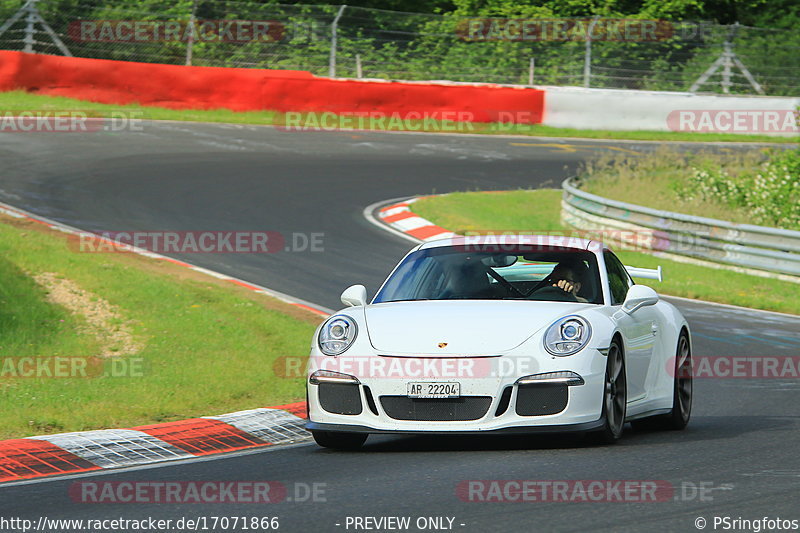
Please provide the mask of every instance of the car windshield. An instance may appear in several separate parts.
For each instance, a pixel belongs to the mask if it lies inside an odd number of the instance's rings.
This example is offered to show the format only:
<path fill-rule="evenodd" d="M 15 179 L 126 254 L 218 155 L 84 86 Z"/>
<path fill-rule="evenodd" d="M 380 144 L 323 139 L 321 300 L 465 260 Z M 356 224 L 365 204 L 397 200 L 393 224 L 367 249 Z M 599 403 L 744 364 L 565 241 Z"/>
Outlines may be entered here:
<path fill-rule="evenodd" d="M 527 300 L 602 303 L 602 296 L 596 259 L 593 253 L 571 248 L 546 248 L 518 247 L 504 245 L 502 249 L 473 251 L 464 246 L 437 247 L 419 250 L 408 255 L 391 275 L 372 303 L 423 300 Z"/>

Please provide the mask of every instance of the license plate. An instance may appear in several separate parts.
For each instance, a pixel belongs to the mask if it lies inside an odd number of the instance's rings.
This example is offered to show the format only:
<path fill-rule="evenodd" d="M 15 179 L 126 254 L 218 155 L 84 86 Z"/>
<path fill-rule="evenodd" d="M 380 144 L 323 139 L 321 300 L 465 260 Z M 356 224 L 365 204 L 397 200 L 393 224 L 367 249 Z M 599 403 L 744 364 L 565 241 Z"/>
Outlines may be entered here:
<path fill-rule="evenodd" d="M 413 398 L 455 398 L 460 397 L 460 383 L 456 382 L 409 382 L 407 390 L 408 397 Z"/>

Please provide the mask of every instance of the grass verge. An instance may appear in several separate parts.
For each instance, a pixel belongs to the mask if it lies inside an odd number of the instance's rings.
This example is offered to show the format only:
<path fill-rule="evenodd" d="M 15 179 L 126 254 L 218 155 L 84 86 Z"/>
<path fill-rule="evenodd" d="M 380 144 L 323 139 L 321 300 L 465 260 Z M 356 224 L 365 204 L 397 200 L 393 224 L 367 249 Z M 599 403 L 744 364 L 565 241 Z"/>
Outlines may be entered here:
<path fill-rule="evenodd" d="M 138 119 L 284 126 L 296 124 L 312 131 L 321 114 L 302 114 L 287 120 L 287 115 L 274 111 L 259 111 L 237 112 L 225 109 L 201 110 L 180 110 L 138 105 L 109 105 L 69 98 L 34 94 L 23 91 L 0 92 L 0 115 L 13 112 L 45 110 L 58 111 L 78 110 L 91 113 L 98 117 L 108 117 L 112 111 L 135 112 Z M 537 137 L 552 137 L 629 140 L 706 142 L 735 142 L 796 143 L 800 141 L 800 137 L 779 137 L 763 135 L 633 131 L 589 130 L 558 128 L 542 125 L 508 124 L 499 123 L 489 124 L 460 123 L 445 121 L 386 121 L 367 123 L 369 129 L 380 131 L 420 131 L 498 135 L 517 135 Z M 359 130 L 353 129 L 354 121 L 350 115 L 326 120 L 324 124 L 325 129 Z"/>
<path fill-rule="evenodd" d="M 607 198 L 658 209 L 668 206 L 670 211 L 724 220 L 736 223 L 756 224 L 796 230 L 800 229 L 800 175 L 795 174 L 800 167 L 800 151 L 780 148 L 773 150 L 717 151 L 703 151 L 692 153 L 662 147 L 655 152 L 630 158 L 613 155 L 603 155 L 588 164 L 580 174 L 582 190 Z"/>
<path fill-rule="evenodd" d="M 65 236 L 30 221 L 0 216 L 0 389 L 0 401 L 5 407 L 0 415 L 0 438 L 112 427 L 126 427 L 286 403 L 304 399 L 304 378 L 278 378 L 272 364 L 281 356 L 307 356 L 309 339 L 321 319 L 301 309 L 170 263 L 127 253 L 77 253 Z M 47 359 L 57 356 L 88 361 L 88 372 L 65 372 L 63 377 L 18 377 L 23 357 Z M 94 304 L 101 302 L 113 309 L 104 329 L 111 333 L 127 328 L 135 342 L 118 356 L 102 357 L 100 349 L 103 342 L 92 329 L 97 319 Z M 89 306 L 85 315 L 53 301 L 54 289 L 35 282 L 50 272 L 52 281 L 69 282 L 63 295 L 72 304 Z"/>
<path fill-rule="evenodd" d="M 424 198 L 413 204 L 414 212 L 440 226 L 457 232 L 470 231 L 512 231 L 533 233 L 570 230 L 560 224 L 560 202 L 562 190 L 541 189 L 492 193 L 470 192 Z M 637 280 L 665 294 L 788 313 L 800 314 L 800 284 L 779 281 L 730 271 L 671 261 L 640 252 L 619 250 L 618 255 L 625 264 L 646 268 L 663 265 L 665 280 L 660 283 L 647 280 Z"/>

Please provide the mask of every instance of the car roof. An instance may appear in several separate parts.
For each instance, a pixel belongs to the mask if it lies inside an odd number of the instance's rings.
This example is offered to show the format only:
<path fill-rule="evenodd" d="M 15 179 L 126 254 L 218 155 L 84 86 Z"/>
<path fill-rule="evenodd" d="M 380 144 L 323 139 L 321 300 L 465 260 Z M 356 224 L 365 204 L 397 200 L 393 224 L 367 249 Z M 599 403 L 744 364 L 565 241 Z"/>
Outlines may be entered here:
<path fill-rule="evenodd" d="M 456 246 L 507 245 L 518 245 L 569 248 L 584 250 L 591 250 L 604 249 L 605 247 L 601 242 L 569 236 L 563 236 L 528 234 L 508 234 L 506 235 L 492 235 L 458 236 L 430 241 L 421 244 L 419 249 L 428 249 L 441 247 Z"/>

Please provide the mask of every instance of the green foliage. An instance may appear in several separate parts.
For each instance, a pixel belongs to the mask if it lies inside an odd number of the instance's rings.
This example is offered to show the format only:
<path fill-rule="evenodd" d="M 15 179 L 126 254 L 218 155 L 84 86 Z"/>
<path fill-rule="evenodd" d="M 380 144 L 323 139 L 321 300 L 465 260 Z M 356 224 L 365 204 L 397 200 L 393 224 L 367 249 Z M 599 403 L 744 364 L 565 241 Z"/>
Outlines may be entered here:
<path fill-rule="evenodd" d="M 758 169 L 732 176 L 724 167 L 717 164 L 708 164 L 693 168 L 686 188 L 679 191 L 679 196 L 682 200 L 691 201 L 698 200 L 746 210 L 750 213 L 753 223 L 790 229 L 800 229 L 800 149 L 775 151 Z"/>
<path fill-rule="evenodd" d="M 723 150 L 688 152 L 677 149 L 663 148 L 654 152 L 630 158 L 619 158 L 604 156 L 589 164 L 582 173 L 583 187 L 586 191 L 604 197 L 654 208 L 672 211 L 741 223 L 745 223 L 800 230 L 800 149 L 748 150 Z"/>

